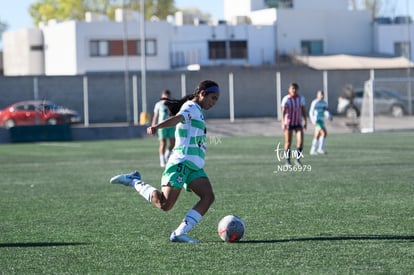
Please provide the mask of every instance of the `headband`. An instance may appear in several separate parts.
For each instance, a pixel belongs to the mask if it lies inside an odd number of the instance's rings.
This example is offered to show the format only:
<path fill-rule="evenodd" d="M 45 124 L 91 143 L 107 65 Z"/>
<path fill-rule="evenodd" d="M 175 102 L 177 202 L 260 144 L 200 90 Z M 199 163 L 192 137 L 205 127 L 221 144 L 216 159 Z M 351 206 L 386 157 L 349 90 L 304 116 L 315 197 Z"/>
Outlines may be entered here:
<path fill-rule="evenodd" d="M 219 93 L 220 91 L 219 92 L 219 87 L 217 86 L 211 86 L 203 90 L 206 92 L 209 93 L 215 92 L 213 93 Z"/>

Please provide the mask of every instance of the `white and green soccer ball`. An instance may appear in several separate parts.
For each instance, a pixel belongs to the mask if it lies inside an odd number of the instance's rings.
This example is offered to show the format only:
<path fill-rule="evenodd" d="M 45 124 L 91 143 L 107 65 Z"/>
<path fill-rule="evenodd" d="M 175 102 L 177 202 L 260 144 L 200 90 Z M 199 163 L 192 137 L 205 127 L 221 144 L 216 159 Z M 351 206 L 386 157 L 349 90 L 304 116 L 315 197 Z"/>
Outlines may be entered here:
<path fill-rule="evenodd" d="M 220 237 L 223 241 L 230 242 L 237 242 L 244 236 L 245 230 L 245 225 L 243 221 L 240 217 L 233 215 L 227 215 L 221 219 L 218 225 L 218 233 Z"/>

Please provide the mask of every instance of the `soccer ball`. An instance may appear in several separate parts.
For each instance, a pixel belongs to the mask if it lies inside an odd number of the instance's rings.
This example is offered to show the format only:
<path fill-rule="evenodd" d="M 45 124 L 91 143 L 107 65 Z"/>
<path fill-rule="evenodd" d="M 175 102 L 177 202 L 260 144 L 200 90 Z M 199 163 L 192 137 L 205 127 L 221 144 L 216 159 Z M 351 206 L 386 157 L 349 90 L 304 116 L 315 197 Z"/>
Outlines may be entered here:
<path fill-rule="evenodd" d="M 220 221 L 218 225 L 218 233 L 220 237 L 223 241 L 230 242 L 236 242 L 240 240 L 243 236 L 245 232 L 245 225 L 241 218 L 233 215 L 228 215 L 223 218 Z"/>

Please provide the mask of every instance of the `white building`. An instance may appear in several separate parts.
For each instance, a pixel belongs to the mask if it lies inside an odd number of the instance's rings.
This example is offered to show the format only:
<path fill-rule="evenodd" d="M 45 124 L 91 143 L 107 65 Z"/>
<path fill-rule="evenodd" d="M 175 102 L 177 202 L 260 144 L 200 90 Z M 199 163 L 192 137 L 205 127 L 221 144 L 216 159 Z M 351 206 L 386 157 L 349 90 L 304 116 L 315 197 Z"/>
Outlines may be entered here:
<path fill-rule="evenodd" d="M 412 47 L 414 40 L 414 27 L 412 23 L 404 24 L 383 24 L 377 23 L 374 27 L 374 50 L 375 52 L 407 57 L 414 61 L 414 48 Z"/>
<path fill-rule="evenodd" d="M 3 54 L 3 67 L 5 75 L 41 75 L 45 73 L 44 66 L 44 47 L 42 31 L 39 29 L 23 29 L 11 32 L 4 32 L 2 37 L 4 53 Z"/>
<path fill-rule="evenodd" d="M 45 75 L 77 75 L 89 72 L 122 71 L 128 66 L 130 70 L 140 70 L 140 45 L 138 24 L 134 27 L 130 23 L 126 28 L 122 22 L 87 22 L 67 21 L 43 28 L 43 32 L 45 47 Z M 170 37 L 169 37 L 171 25 L 164 21 L 162 22 L 147 22 L 146 41 L 147 52 L 146 65 L 148 70 L 163 70 L 170 69 L 169 52 Z M 124 54 L 124 38 L 127 46 L 128 59 Z"/>
<path fill-rule="evenodd" d="M 283 55 L 319 55 L 342 54 L 369 55 L 379 53 L 392 55 L 410 52 L 412 57 L 411 42 L 408 38 L 414 39 L 413 28 L 407 36 L 407 28 L 403 25 L 373 25 L 368 11 L 349 11 L 348 0 L 287 0 L 271 1 L 275 7 L 268 9 L 264 0 L 236 0 L 224 0 L 224 7 L 226 23 L 184 25 L 189 19 L 183 20 L 183 14 L 178 15 L 175 23 L 164 21 L 146 21 L 145 26 L 146 64 L 147 70 L 166 70 L 183 67 L 193 64 L 204 66 L 223 65 L 246 65 L 253 66 L 277 64 L 279 57 Z M 4 55 L 4 75 L 79 75 L 92 72 L 135 70 L 141 70 L 140 39 L 141 38 L 139 14 L 118 11 L 115 21 L 109 21 L 106 17 L 88 13 L 84 22 L 72 21 L 58 22 L 52 21 L 38 28 L 3 33 Z"/>

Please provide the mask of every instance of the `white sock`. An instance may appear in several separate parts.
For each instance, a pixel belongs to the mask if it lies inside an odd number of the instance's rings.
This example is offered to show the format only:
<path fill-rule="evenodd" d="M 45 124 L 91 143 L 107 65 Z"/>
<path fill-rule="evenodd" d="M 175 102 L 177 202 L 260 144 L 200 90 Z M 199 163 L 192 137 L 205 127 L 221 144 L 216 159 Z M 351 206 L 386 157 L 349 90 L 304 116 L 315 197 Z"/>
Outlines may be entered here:
<path fill-rule="evenodd" d="M 318 145 L 318 140 L 314 138 L 312 142 L 311 152 L 316 152 Z"/>
<path fill-rule="evenodd" d="M 166 161 L 164 155 L 160 155 L 159 157 L 160 161 L 160 166 L 164 167 L 166 163 Z"/>
<path fill-rule="evenodd" d="M 180 235 L 185 234 L 189 231 L 198 223 L 199 223 L 202 218 L 202 215 L 195 210 L 193 209 L 192 209 L 188 211 L 184 218 L 182 222 L 174 232 L 177 236 Z"/>
<path fill-rule="evenodd" d="M 322 135 L 319 139 L 319 149 L 320 151 L 324 151 L 325 147 L 325 137 L 323 136 Z"/>
<path fill-rule="evenodd" d="M 140 180 L 134 180 L 134 187 L 137 192 L 148 201 L 151 202 L 152 200 L 152 194 L 154 190 L 156 190 L 157 189 L 151 186 L 152 185 L 147 184 Z"/>
<path fill-rule="evenodd" d="M 165 161 L 168 161 L 169 157 L 170 157 L 171 151 L 168 149 L 167 149 L 164 154 L 164 157 Z"/>

